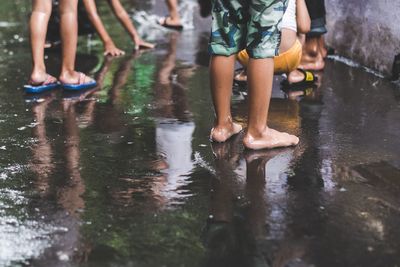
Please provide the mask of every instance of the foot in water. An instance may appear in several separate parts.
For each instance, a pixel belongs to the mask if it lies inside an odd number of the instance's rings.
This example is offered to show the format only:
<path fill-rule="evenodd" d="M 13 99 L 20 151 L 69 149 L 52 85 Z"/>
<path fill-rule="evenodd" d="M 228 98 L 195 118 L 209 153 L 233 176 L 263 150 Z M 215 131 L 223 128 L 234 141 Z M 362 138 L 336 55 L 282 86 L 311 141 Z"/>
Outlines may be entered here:
<path fill-rule="evenodd" d="M 270 128 L 266 128 L 262 133 L 257 136 L 254 136 L 247 132 L 243 140 L 244 146 L 249 149 L 257 150 L 262 149 L 269 149 L 281 147 L 285 147 L 294 146 L 299 143 L 299 138 L 293 135 L 284 132 L 280 132 L 276 130 Z"/>
<path fill-rule="evenodd" d="M 218 125 L 214 126 L 211 130 L 210 137 L 211 140 L 217 142 L 224 142 L 226 141 L 233 136 L 241 132 L 243 127 L 239 124 L 232 122 L 231 122 L 224 125 Z"/>

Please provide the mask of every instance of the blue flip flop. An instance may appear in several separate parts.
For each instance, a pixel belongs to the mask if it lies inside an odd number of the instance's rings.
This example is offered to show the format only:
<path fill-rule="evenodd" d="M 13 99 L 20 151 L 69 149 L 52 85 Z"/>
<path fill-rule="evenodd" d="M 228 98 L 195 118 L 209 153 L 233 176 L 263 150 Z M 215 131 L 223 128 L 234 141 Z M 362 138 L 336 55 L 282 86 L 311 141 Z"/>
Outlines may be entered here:
<path fill-rule="evenodd" d="M 50 81 L 53 77 L 49 75 L 48 75 L 45 81 L 41 83 L 36 84 L 32 81 L 28 82 L 30 83 L 26 85 L 24 85 L 25 92 L 28 93 L 34 93 L 32 94 L 42 93 L 42 92 L 57 88 L 60 84 L 58 81 L 54 82 L 50 82 Z"/>
<path fill-rule="evenodd" d="M 78 83 L 72 84 L 66 83 L 62 83 L 62 85 L 63 89 L 71 91 L 77 91 L 92 88 L 96 86 L 97 84 L 97 82 L 96 81 L 92 81 L 85 83 L 84 82 L 86 75 L 82 73 L 79 73 L 79 78 Z"/>

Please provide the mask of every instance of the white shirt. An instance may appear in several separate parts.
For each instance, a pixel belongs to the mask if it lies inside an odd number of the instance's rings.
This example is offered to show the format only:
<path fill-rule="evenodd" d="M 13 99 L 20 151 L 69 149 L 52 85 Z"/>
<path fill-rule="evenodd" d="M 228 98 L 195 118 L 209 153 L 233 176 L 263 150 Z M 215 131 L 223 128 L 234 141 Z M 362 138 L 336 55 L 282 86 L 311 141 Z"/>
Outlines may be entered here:
<path fill-rule="evenodd" d="M 296 10 L 296 0 L 289 0 L 287 8 L 283 16 L 281 24 L 281 29 L 285 28 L 286 29 L 292 30 L 296 32 L 297 32 Z"/>

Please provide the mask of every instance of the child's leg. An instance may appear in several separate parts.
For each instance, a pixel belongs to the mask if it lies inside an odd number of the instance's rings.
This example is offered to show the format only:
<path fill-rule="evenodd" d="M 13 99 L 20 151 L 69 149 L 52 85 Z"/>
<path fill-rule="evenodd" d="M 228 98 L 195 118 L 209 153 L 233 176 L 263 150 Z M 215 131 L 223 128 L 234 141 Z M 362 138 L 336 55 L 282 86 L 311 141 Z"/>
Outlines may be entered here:
<path fill-rule="evenodd" d="M 170 23 L 172 25 L 180 25 L 180 16 L 178 10 L 178 1 L 176 0 L 166 0 L 167 5 L 169 12 L 169 16 L 170 20 L 167 22 Z"/>
<path fill-rule="evenodd" d="M 214 127 L 211 132 L 211 139 L 220 142 L 224 142 L 233 135 L 241 131 L 242 127 L 232 121 L 231 109 L 230 102 L 231 104 L 232 84 L 234 69 L 234 64 L 236 57 L 235 55 L 229 56 L 230 57 L 214 55 L 211 59 L 210 66 L 211 90 L 215 112 L 216 118 L 215 117 Z"/>
<path fill-rule="evenodd" d="M 150 48 L 150 49 L 155 47 L 153 44 L 143 41 L 139 35 L 129 16 L 129 15 L 121 3 L 120 0 L 109 0 L 109 4 L 110 3 L 113 10 L 113 11 L 121 23 L 127 31 L 131 37 L 135 44 L 135 49 L 144 48 Z"/>
<path fill-rule="evenodd" d="M 62 43 L 62 67 L 60 76 L 60 80 L 62 83 L 73 84 L 80 83 L 78 82 L 87 83 L 94 80 L 86 76 L 85 76 L 83 81 L 80 81 L 80 74 L 75 71 L 75 60 L 76 54 L 78 33 L 77 10 L 78 0 L 60 0 L 60 32 Z"/>
<path fill-rule="evenodd" d="M 159 24 L 165 27 L 170 28 L 177 30 L 182 30 L 183 28 L 182 24 L 181 23 L 181 19 L 178 10 L 178 1 L 176 0 L 166 0 L 167 8 L 168 6 L 169 15 L 163 18 L 158 21 Z"/>
<path fill-rule="evenodd" d="M 248 72 L 249 92 L 249 103 L 248 128 L 244 140 L 244 144 L 247 148 L 254 149 L 260 149 L 282 147 L 296 145 L 299 141 L 297 137 L 286 133 L 279 132 L 268 127 L 267 122 L 269 106 L 271 96 L 273 76 L 273 59 L 250 59 L 249 62 Z"/>
<path fill-rule="evenodd" d="M 46 69 L 44 61 L 44 48 L 47 30 L 49 18 L 50 18 L 52 7 L 52 0 L 32 0 L 32 12 L 30 20 L 30 28 L 31 46 L 32 52 L 33 68 L 32 73 L 30 78 L 32 83 L 40 83 L 45 81 L 48 77 L 46 73 Z"/>
<path fill-rule="evenodd" d="M 97 11 L 96 3 L 95 0 L 83 0 L 84 5 L 90 21 L 96 30 L 99 36 L 103 43 L 104 49 L 104 55 L 107 56 L 107 55 L 116 56 L 124 55 L 126 53 L 118 48 L 117 48 L 112 39 L 108 33 Z"/>
<path fill-rule="evenodd" d="M 248 128 L 244 140 L 244 144 L 247 148 L 254 149 L 261 149 L 296 145 L 299 141 L 297 137 L 268 128 L 267 124 L 268 112 L 272 88 L 274 65 L 272 57 L 277 54 L 279 45 L 279 31 L 277 26 L 283 14 L 282 2 L 270 0 L 252 0 L 250 6 L 251 22 L 248 29 L 247 48 L 250 58 L 248 68 L 249 96 L 249 103 Z M 263 6 L 266 8 L 259 8 Z"/>
<path fill-rule="evenodd" d="M 232 88 L 232 83 L 234 71 L 234 64 L 236 57 L 236 53 L 243 49 L 244 43 L 245 33 L 247 22 L 241 18 L 247 15 L 242 12 L 247 9 L 243 5 L 243 1 L 232 0 L 232 1 L 215 0 L 213 2 L 212 17 L 213 15 L 212 31 L 209 46 L 209 50 L 212 55 L 210 65 L 210 75 L 211 89 L 215 113 L 214 127 L 211 131 L 211 139 L 220 142 L 224 142 L 233 135 L 241 131 L 242 127 L 238 124 L 233 123 L 230 108 Z"/>

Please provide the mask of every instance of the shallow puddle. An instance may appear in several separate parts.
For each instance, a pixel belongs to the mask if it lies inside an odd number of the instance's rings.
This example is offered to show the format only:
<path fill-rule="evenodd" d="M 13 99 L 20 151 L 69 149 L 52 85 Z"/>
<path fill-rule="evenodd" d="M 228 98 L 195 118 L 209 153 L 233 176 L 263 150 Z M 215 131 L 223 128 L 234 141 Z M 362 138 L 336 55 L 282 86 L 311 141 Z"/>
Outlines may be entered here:
<path fill-rule="evenodd" d="M 155 50 L 141 53 L 128 52 L 126 56 L 114 59 L 102 57 L 102 47 L 96 37 L 81 37 L 77 60 L 78 69 L 92 74 L 100 84 L 99 88 L 78 93 L 65 93 L 61 89 L 39 95 L 25 95 L 22 88 L 30 72 L 30 55 L 26 32 L 27 2 L 17 1 L 1 5 L 14 11 L 0 20 L 0 97 L 0 266 L 276 266 L 395 266 L 399 263 L 400 233 L 398 226 L 400 178 L 400 104 L 393 84 L 362 69 L 329 59 L 325 71 L 319 74 L 319 85 L 289 96 L 279 89 L 280 77 L 276 77 L 270 112 L 270 126 L 299 135 L 302 143 L 295 148 L 253 152 L 243 149 L 240 135 L 223 144 L 210 144 L 208 137 L 213 118 L 212 104 L 209 91 L 207 44 L 209 20 L 198 18 L 197 7 L 189 3 L 185 10 L 194 13 L 196 30 L 186 30 L 181 33 L 166 31 L 150 23 L 138 29 L 158 45 Z M 247 97 L 244 88 L 235 88 L 233 106 L 234 119 L 246 125 Z M 139 19 L 144 14 L 163 14 L 165 7 L 158 2 L 154 5 L 139 3 L 133 16 Z M 114 19 L 107 15 L 105 20 L 117 29 L 111 33 L 127 52 L 132 48 L 126 36 Z M 57 50 L 46 53 L 49 72 L 56 74 L 60 64 Z M 106 13 L 108 8 L 102 3 L 99 10 Z"/>

